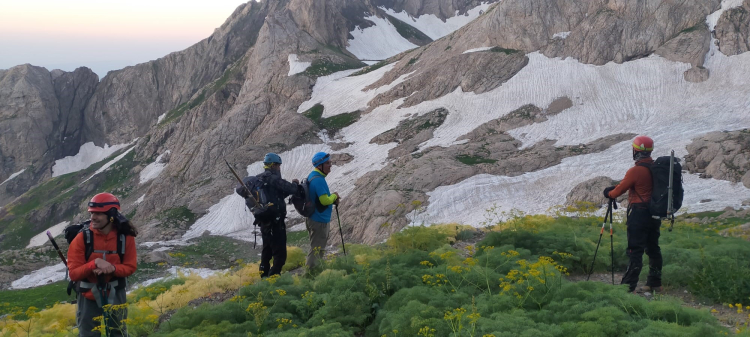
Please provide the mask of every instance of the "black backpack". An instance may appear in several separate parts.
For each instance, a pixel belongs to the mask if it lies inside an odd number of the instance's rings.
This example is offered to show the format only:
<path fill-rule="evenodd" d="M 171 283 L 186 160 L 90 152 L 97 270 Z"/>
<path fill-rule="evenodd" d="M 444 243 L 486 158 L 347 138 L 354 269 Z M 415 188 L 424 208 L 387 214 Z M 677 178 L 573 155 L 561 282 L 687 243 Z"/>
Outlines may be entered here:
<path fill-rule="evenodd" d="M 80 233 L 85 237 L 83 237 L 85 248 L 85 258 L 86 262 L 94 251 L 94 236 L 89 227 L 90 223 L 90 220 L 82 223 L 68 226 L 63 230 L 64 236 L 69 245 Z M 116 254 L 120 257 L 120 262 L 124 261 L 126 237 L 126 234 L 118 234 Z M 71 291 L 74 290 L 78 293 L 80 293 L 80 288 L 78 284 L 80 282 L 75 282 L 71 280 L 68 285 L 67 290 L 68 295 L 71 295 Z M 119 283 L 117 288 L 124 288 L 126 284 L 124 281 Z"/>
<path fill-rule="evenodd" d="M 317 199 L 310 195 L 309 189 L 309 185 L 312 180 L 322 177 L 316 174 L 312 179 L 308 180 L 307 178 L 303 179 L 299 186 L 300 186 L 298 193 L 291 197 L 291 201 L 295 208 L 298 213 L 304 217 L 308 218 L 313 215 L 314 212 L 317 208 L 320 213 L 328 206 L 323 206 Z"/>
<path fill-rule="evenodd" d="M 652 179 L 652 190 L 651 199 L 649 203 L 649 210 L 652 216 L 657 216 L 663 218 L 667 217 L 668 209 L 668 203 L 670 156 L 658 157 L 652 164 L 637 164 L 649 168 Z M 682 184 L 682 172 L 681 165 L 678 158 L 675 158 L 673 168 L 673 189 L 672 193 L 673 209 L 673 213 L 680 209 L 682 204 L 684 191 Z"/>
<path fill-rule="evenodd" d="M 269 199 L 268 183 L 265 182 L 257 176 L 250 176 L 243 179 L 243 182 L 247 189 L 242 186 L 238 186 L 235 190 L 239 195 L 246 199 L 246 204 L 253 215 L 257 218 L 261 218 L 270 216 L 272 212 L 272 208 L 268 207 Z M 256 204 L 253 203 L 249 198 L 253 198 Z"/>

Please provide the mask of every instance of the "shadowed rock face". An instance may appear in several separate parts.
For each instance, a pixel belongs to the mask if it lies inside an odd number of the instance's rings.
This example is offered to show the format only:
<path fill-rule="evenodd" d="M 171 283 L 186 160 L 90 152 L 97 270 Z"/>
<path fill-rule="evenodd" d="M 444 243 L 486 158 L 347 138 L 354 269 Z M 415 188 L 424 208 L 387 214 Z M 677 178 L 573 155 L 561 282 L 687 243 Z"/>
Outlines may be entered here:
<path fill-rule="evenodd" d="M 750 153 L 750 132 L 746 130 L 727 132 L 713 132 L 699 138 L 694 139 L 687 147 L 688 154 L 685 158 L 684 168 L 693 173 L 698 173 L 701 177 L 719 179 L 734 182 L 742 182 L 744 186 L 750 188 Z"/>
<path fill-rule="evenodd" d="M 98 76 L 87 68 L 80 68 L 72 72 L 53 71 L 52 73 L 41 67 L 22 65 L 0 72 L 0 183 L 15 173 L 24 170 L 22 174 L 0 186 L 0 206 L 4 205 L 27 190 L 31 186 L 41 179 L 50 177 L 52 163 L 55 159 L 76 153 L 81 144 L 84 110 L 84 106 L 92 95 L 98 83 Z"/>
<path fill-rule="evenodd" d="M 719 19 L 715 28 L 715 33 L 720 51 L 726 55 L 737 55 L 746 52 L 750 50 L 750 23 L 750 0 L 745 0 L 742 6 L 726 10 Z"/>

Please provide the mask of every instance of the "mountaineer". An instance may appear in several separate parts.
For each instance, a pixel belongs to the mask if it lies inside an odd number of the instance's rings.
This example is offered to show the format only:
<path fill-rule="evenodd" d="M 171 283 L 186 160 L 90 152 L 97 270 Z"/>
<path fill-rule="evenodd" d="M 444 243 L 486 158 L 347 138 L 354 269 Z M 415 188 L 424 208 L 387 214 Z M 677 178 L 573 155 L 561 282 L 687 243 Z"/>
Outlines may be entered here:
<path fill-rule="evenodd" d="M 654 145 L 653 140 L 646 136 L 637 136 L 632 142 L 632 152 L 635 163 L 626 173 L 621 182 L 617 186 L 605 188 L 604 193 L 605 198 L 615 199 L 627 191 L 628 195 L 627 223 L 627 235 L 628 241 L 627 254 L 630 260 L 629 265 L 622 279 L 621 284 L 629 284 L 629 292 L 635 292 L 643 264 L 642 259 L 644 252 L 649 256 L 649 272 L 646 285 L 638 291 L 662 291 L 662 266 L 663 262 L 659 242 L 661 221 L 660 217 L 652 215 L 649 209 L 649 204 L 652 194 L 652 179 L 650 167 L 654 162 L 651 156 Z"/>
<path fill-rule="evenodd" d="M 262 243 L 261 259 L 259 267 L 261 278 L 279 274 L 286 261 L 287 255 L 287 250 L 286 246 L 287 240 L 285 220 L 287 214 L 286 209 L 285 198 L 298 192 L 298 182 L 295 178 L 291 183 L 282 179 L 280 169 L 282 162 L 280 156 L 275 153 L 267 153 L 263 161 L 265 171 L 257 176 L 250 176 L 243 179 L 244 185 L 250 188 L 256 201 L 261 204 L 270 205 L 261 212 L 253 211 L 255 223 L 261 227 Z M 253 210 L 248 201 L 251 196 L 243 186 L 238 186 L 236 192 L 246 199 L 246 204 Z M 270 265 L 270 261 L 273 257 L 273 266 Z"/>
<path fill-rule="evenodd" d="M 316 205 L 314 212 L 310 217 L 305 219 L 310 240 L 311 248 L 306 260 L 306 266 L 309 272 L 318 267 L 320 260 L 324 255 L 329 233 L 332 210 L 332 205 L 338 205 L 341 199 L 337 192 L 331 194 L 327 182 L 325 178 L 331 171 L 332 164 L 330 160 L 330 154 L 323 152 L 317 152 L 312 159 L 312 163 L 315 168 L 307 177 L 309 184 L 309 193 Z"/>
<path fill-rule="evenodd" d="M 94 321 L 94 317 L 103 316 L 107 336 L 122 336 L 127 334 L 123 320 L 127 318 L 127 309 L 107 311 L 103 310 L 104 305 L 118 305 L 126 303 L 126 278 L 137 270 L 137 255 L 135 241 L 138 231 L 120 212 L 120 204 L 118 198 L 109 193 L 99 193 L 92 198 L 88 204 L 90 220 L 82 224 L 69 226 L 66 230 L 66 238 L 70 237 L 70 244 L 67 257 L 70 278 L 78 294 L 77 301 L 76 320 L 80 336 L 100 336 L 99 331 L 93 331 L 99 324 Z"/>

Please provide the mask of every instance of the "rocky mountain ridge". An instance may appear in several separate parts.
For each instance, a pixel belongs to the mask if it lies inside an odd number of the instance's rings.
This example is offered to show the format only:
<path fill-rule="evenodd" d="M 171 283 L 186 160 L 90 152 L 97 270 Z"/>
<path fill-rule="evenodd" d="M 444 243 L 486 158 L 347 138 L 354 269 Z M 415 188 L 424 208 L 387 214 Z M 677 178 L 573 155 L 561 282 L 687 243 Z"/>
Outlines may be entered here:
<path fill-rule="evenodd" d="M 0 247 L 19 247 L 22 240 L 73 214 L 82 219 L 85 199 L 103 187 L 117 189 L 125 207 L 142 229 L 143 241 L 179 239 L 191 224 L 165 229 L 166 219 L 179 208 L 198 218 L 230 193 L 233 182 L 222 163 L 224 159 L 243 166 L 257 162 L 266 151 L 285 152 L 306 147 L 336 151 L 337 168 L 348 171 L 345 201 L 342 205 L 347 240 L 374 243 L 414 221 L 414 212 L 430 206 L 430 196 L 438 187 L 456 184 L 481 174 L 514 177 L 556 166 L 568 158 L 603 152 L 633 136 L 627 129 L 577 144 L 558 144 L 553 138 L 525 145 L 521 132 L 590 103 L 581 97 L 557 95 L 543 105 L 526 102 L 459 135 L 451 146 L 423 146 L 462 118 L 449 103 L 429 109 L 431 113 L 402 118 L 393 129 L 364 140 L 373 146 L 393 146 L 376 170 L 349 169 L 371 154 L 362 152 L 344 135 L 331 133 L 334 124 L 339 130 L 387 109 L 395 110 L 417 107 L 461 92 L 479 96 L 501 88 L 530 66 L 530 54 L 537 53 L 549 58 L 571 58 L 591 67 L 625 63 L 658 55 L 668 60 L 688 64 L 680 81 L 703 83 L 711 78 L 705 63 L 714 38 L 722 52 L 741 54 L 747 37 L 742 24 L 748 22 L 740 9 L 747 7 L 750 0 L 720 16 L 713 36 L 705 18 L 721 8 L 720 0 L 693 0 L 648 2 L 591 0 L 574 2 L 504 0 L 492 5 L 472 22 L 441 39 L 407 50 L 349 76 L 361 79 L 375 73 L 383 75 L 368 83 L 364 91 L 379 91 L 356 108 L 340 111 L 330 104 L 321 105 L 320 115 L 298 109 L 314 97 L 317 85 L 344 70 L 361 68 L 366 65 L 347 48 L 355 31 L 379 28 L 367 17 L 386 16 L 385 10 L 407 13 L 416 19 L 431 14 L 444 22 L 481 4 L 477 1 L 445 0 L 274 0 L 242 4 L 212 36 L 183 51 L 107 74 L 100 82 L 87 68 L 65 73 L 24 65 L 0 72 L 0 130 L 0 151 L 0 182 L 23 169 L 29 169 L 0 186 L 0 236 Z M 62 188 L 56 192 L 74 194 L 66 201 L 27 206 L 30 194 L 50 180 L 53 161 L 74 153 L 83 143 L 124 144 L 135 141 L 119 165 L 88 183 Z M 156 179 L 141 182 L 140 173 L 160 156 L 163 169 Z M 298 63 L 310 63 L 303 72 L 290 75 L 293 54 Z M 27 234 L 8 230 L 22 225 L 30 227 Z M 391 21 L 392 30 L 406 21 Z"/>

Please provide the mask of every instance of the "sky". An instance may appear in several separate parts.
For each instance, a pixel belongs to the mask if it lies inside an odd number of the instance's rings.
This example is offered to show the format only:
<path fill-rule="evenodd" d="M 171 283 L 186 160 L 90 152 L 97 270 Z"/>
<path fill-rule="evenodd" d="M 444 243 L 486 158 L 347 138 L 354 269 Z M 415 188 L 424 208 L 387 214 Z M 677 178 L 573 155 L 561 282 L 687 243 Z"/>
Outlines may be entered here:
<path fill-rule="evenodd" d="M 1 0 L 0 5 L 0 70 L 27 63 L 51 69 L 71 71 L 81 66 L 89 67 L 102 78 L 109 71 L 149 61 L 186 48 L 206 38 L 228 18 L 237 7 L 249 0 L 213 0 L 209 1 L 185 0 L 43 0 L 9 1 Z"/>

